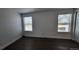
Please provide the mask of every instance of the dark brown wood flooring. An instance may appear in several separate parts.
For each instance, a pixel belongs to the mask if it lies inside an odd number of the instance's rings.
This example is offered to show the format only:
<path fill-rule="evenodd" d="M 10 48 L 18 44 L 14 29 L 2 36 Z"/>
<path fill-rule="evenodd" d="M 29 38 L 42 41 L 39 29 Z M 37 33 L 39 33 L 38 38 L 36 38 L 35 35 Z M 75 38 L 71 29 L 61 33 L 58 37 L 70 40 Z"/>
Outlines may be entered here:
<path fill-rule="evenodd" d="M 59 39 L 51 38 L 53 39 L 49 38 L 36 38 L 28 37 L 24 37 L 20 39 L 15 42 L 9 46 L 4 49 L 5 50 L 78 50 L 79 48 L 79 43 L 76 42 L 72 40 L 64 39 Z"/>

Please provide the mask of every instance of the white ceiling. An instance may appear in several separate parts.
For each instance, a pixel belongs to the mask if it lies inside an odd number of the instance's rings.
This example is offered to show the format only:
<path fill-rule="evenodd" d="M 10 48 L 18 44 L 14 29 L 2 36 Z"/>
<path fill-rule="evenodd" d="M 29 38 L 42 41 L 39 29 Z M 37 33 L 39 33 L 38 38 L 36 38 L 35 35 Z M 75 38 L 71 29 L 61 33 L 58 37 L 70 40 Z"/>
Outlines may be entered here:
<path fill-rule="evenodd" d="M 71 8 L 0 8 L 0 11 L 2 11 L 6 10 L 4 11 L 9 10 L 15 10 L 19 13 L 28 13 L 38 11 L 40 11 L 51 10 L 53 11 L 60 10 L 66 9 L 64 10 L 69 9 L 73 9 Z"/>
<path fill-rule="evenodd" d="M 65 9 L 69 9 L 69 8 L 17 8 L 19 14 L 20 13 L 26 13 L 38 11 L 51 10 L 60 10 Z M 73 8 L 70 8 L 70 10 L 71 9 Z"/>

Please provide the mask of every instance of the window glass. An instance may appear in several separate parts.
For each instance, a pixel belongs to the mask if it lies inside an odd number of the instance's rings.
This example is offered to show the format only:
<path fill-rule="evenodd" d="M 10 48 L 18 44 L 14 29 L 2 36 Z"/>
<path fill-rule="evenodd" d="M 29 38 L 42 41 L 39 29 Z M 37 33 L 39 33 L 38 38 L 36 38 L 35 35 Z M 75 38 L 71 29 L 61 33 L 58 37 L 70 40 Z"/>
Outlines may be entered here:
<path fill-rule="evenodd" d="M 32 17 L 25 17 L 23 18 L 24 24 L 24 31 L 32 31 Z"/>
<path fill-rule="evenodd" d="M 72 14 L 61 14 L 63 15 L 58 15 L 58 32 L 70 32 L 70 31 L 71 27 L 70 29 L 71 25 L 71 22 Z"/>

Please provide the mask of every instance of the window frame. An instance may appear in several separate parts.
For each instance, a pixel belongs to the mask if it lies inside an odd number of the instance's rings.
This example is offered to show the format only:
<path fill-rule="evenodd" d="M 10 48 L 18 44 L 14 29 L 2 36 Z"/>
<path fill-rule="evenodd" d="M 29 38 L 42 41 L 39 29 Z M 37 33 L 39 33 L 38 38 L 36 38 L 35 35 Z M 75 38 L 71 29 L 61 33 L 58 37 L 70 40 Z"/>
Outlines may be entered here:
<path fill-rule="evenodd" d="M 58 14 L 57 19 L 57 32 L 59 33 L 69 33 L 73 30 L 70 30 L 73 28 L 71 27 L 72 25 L 72 20 L 73 14 L 71 13 L 61 13 L 63 14 Z M 60 31 L 60 32 L 58 30 L 58 19 L 59 15 L 66 15 L 67 14 L 71 14 L 71 18 L 69 26 L 69 31 L 68 32 L 64 31 Z"/>
<path fill-rule="evenodd" d="M 30 14 L 30 16 L 23 14 L 21 15 L 22 21 L 22 31 L 25 32 L 33 32 L 33 18 Z M 32 17 L 32 31 L 26 31 L 25 29 L 24 18 L 25 17 Z"/>

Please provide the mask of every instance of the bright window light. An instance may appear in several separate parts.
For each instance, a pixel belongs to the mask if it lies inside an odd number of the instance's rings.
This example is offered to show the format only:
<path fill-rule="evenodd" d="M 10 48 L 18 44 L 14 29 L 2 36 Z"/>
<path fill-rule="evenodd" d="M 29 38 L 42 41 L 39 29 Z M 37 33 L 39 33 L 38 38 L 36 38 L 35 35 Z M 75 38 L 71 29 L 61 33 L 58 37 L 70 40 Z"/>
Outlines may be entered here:
<path fill-rule="evenodd" d="M 70 32 L 71 26 L 71 24 L 72 14 L 61 14 L 63 15 L 58 15 L 58 32 Z"/>
<path fill-rule="evenodd" d="M 32 31 L 32 17 L 23 17 L 24 25 L 24 31 Z"/>

